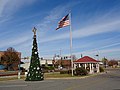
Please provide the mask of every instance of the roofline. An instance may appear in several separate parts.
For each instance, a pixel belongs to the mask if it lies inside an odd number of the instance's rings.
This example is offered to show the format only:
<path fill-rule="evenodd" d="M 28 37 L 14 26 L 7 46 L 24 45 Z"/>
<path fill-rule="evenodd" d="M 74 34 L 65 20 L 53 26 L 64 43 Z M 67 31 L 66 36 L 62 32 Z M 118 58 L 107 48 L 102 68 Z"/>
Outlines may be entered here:
<path fill-rule="evenodd" d="M 100 63 L 98 62 L 72 62 L 75 63 Z"/>

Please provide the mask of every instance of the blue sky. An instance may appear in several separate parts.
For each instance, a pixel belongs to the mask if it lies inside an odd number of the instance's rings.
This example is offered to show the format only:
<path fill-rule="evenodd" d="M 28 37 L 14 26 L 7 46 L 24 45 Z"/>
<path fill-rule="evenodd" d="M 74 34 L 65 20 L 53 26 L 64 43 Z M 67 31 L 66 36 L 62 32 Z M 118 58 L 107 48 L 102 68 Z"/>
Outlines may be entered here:
<path fill-rule="evenodd" d="M 100 60 L 101 58 L 105 57 L 109 59 L 118 59 L 120 60 L 120 10 L 120 0 L 0 0 L 0 51 L 5 51 L 8 47 L 12 47 L 16 49 L 18 51 L 22 52 L 22 57 L 29 56 L 31 56 L 32 42 L 33 33 L 32 30 L 34 26 L 38 29 L 37 32 L 37 38 L 39 53 L 41 57 L 47 58 L 51 58 L 56 54 L 60 54 L 60 49 L 62 55 L 70 55 L 70 51 L 69 26 L 58 30 L 57 31 L 55 30 L 57 26 L 60 19 L 67 14 L 68 14 L 69 10 L 71 10 L 72 16 L 72 27 L 73 45 L 72 50 L 73 54 L 77 56 L 79 58 L 82 53 L 84 57 L 85 56 L 87 55 L 97 59 L 96 54 L 100 54 L 99 55 Z"/>

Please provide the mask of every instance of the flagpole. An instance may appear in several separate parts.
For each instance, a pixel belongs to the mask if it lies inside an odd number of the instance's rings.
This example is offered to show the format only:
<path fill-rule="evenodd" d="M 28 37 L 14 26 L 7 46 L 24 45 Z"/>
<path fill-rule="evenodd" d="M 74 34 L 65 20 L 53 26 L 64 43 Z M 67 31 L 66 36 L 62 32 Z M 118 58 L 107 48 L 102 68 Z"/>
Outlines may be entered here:
<path fill-rule="evenodd" d="M 70 51 L 71 61 L 71 65 L 72 75 L 73 77 L 73 63 L 72 50 L 72 32 L 71 19 L 71 13 L 70 11 L 69 16 L 70 20 L 69 18 L 70 22 Z"/>

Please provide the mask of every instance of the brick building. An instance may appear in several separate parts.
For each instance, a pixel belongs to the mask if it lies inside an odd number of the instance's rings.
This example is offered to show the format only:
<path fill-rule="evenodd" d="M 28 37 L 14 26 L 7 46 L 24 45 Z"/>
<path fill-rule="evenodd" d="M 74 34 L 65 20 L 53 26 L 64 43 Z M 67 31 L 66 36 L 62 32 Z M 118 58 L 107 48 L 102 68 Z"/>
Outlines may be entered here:
<path fill-rule="evenodd" d="M 57 67 L 62 66 L 62 68 L 70 69 L 71 67 L 71 60 L 57 60 L 54 62 L 54 66 Z"/>

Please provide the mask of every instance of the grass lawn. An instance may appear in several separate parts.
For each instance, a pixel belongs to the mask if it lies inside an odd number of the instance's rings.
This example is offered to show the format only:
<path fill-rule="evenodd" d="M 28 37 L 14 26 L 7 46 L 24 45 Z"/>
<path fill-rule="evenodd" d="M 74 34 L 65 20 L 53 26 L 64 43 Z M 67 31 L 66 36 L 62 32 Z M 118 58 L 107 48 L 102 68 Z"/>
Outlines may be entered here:
<path fill-rule="evenodd" d="M 66 74 L 54 73 L 45 73 L 44 76 L 46 78 L 63 78 L 68 77 L 72 77 L 71 74 Z"/>
<path fill-rule="evenodd" d="M 87 77 L 85 76 L 73 76 L 70 74 L 61 74 L 58 72 L 54 72 L 56 73 L 45 73 L 44 76 L 45 79 L 54 78 L 76 78 Z M 2 77 L 1 76 L 0 81 L 13 80 L 17 80 L 19 78 L 16 76 L 8 76 L 10 77 L 5 76 L 7 77 Z M 23 74 L 21 77 L 22 80 L 25 80 L 25 76 Z M 86 75 L 89 76 L 95 76 L 93 75 Z"/>
<path fill-rule="evenodd" d="M 4 81 L 13 80 L 17 80 L 19 78 L 16 76 L 12 77 L 14 76 L 9 77 L 11 76 L 7 77 L 0 78 L 0 81 Z M 21 79 L 25 79 L 25 77 L 23 76 L 21 76 Z"/>

